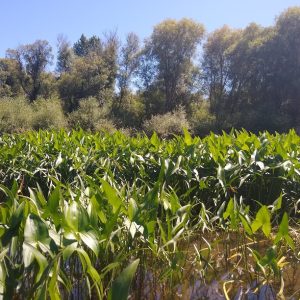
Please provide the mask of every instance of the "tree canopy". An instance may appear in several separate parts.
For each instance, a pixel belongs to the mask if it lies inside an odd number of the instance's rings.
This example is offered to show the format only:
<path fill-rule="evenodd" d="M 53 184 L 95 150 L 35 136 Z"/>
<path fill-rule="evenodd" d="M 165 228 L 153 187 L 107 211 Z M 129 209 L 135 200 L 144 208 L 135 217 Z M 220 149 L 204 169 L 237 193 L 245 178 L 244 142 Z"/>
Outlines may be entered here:
<path fill-rule="evenodd" d="M 252 23 L 244 28 L 234 29 L 226 25 L 206 34 L 203 24 L 187 18 L 179 20 L 167 19 L 154 26 L 151 34 L 143 43 L 135 33 L 129 33 L 122 43 L 115 32 L 107 33 L 100 37 L 95 35 L 88 37 L 82 34 L 73 45 L 63 36 L 58 37 L 56 66 L 55 72 L 48 69 L 53 60 L 52 48 L 46 40 L 38 40 L 31 44 L 21 45 L 15 49 L 8 49 L 5 58 L 0 58 L 0 97 L 12 97 L 25 96 L 30 103 L 39 98 L 59 97 L 66 114 L 80 108 L 80 101 L 90 97 L 99 102 L 100 108 L 103 104 L 116 125 L 140 128 L 148 120 L 157 120 L 154 115 L 176 116 L 175 111 L 183 111 L 188 121 L 196 128 L 194 133 L 212 130 L 229 130 L 233 128 L 244 128 L 255 131 L 267 129 L 273 131 L 284 131 L 290 128 L 300 128 L 300 7 L 291 7 L 276 18 L 273 26 L 265 27 Z"/>

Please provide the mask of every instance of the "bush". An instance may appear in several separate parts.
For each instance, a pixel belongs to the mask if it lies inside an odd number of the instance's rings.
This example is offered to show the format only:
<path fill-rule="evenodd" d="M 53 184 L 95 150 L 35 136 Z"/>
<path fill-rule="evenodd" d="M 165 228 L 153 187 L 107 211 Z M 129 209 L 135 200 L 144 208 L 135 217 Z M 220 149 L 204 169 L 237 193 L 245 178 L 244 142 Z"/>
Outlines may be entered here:
<path fill-rule="evenodd" d="M 161 138 L 166 138 L 170 137 L 175 134 L 177 135 L 182 133 L 183 128 L 189 129 L 189 124 L 186 117 L 186 113 L 183 107 L 179 106 L 177 109 L 172 112 L 169 112 L 165 114 L 157 115 L 152 116 L 152 118 L 144 122 L 143 127 L 144 131 L 150 136 L 155 131 Z"/>
<path fill-rule="evenodd" d="M 33 114 L 31 120 L 31 125 L 32 129 L 36 130 L 43 129 L 58 129 L 66 127 L 67 125 L 66 119 L 64 115 L 61 103 L 58 99 L 51 99 L 47 100 L 43 99 L 37 99 L 32 105 Z"/>
<path fill-rule="evenodd" d="M 209 102 L 205 100 L 201 100 L 201 101 L 191 103 L 189 109 L 191 117 L 189 119 L 193 133 L 198 135 L 203 136 L 207 135 L 210 131 L 214 131 L 215 129 L 215 116 L 212 115 L 209 110 Z"/>
<path fill-rule="evenodd" d="M 72 128 L 80 127 L 85 130 L 92 131 L 97 131 L 101 130 L 114 131 L 115 127 L 114 123 L 108 118 L 109 109 L 105 106 L 100 106 L 99 101 L 93 97 L 89 97 L 91 98 L 84 99 L 79 102 L 79 108 L 75 111 L 69 114 L 69 120 L 68 118 L 69 126 Z"/>
<path fill-rule="evenodd" d="M 24 98 L 14 98 L 16 99 L 8 98 L 2 98 L 0 101 L 0 132 L 12 133 L 13 132 L 20 132 L 31 129 L 30 121 L 32 117 L 32 108 Z"/>
<path fill-rule="evenodd" d="M 114 103 L 112 111 L 116 119 L 120 122 L 121 126 L 126 127 L 130 127 L 141 128 L 142 123 L 145 115 L 145 105 L 143 100 L 141 96 L 133 94 L 129 94 L 121 100 L 121 104 L 116 101 Z"/>
<path fill-rule="evenodd" d="M 41 75 L 41 85 L 39 94 L 41 99 L 42 98 L 46 99 L 57 98 L 59 95 L 58 96 L 57 80 L 53 73 L 44 73 L 42 74 Z"/>
<path fill-rule="evenodd" d="M 115 125 L 113 121 L 111 119 L 105 118 L 106 119 L 102 119 L 98 120 L 96 124 L 95 125 L 95 131 L 105 131 L 111 133 L 115 132 L 117 130 Z"/>

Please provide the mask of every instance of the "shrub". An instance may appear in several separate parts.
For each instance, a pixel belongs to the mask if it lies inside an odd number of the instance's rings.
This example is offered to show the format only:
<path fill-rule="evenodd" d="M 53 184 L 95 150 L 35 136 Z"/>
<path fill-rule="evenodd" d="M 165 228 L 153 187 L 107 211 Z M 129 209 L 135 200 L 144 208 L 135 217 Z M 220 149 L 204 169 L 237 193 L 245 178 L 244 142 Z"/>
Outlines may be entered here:
<path fill-rule="evenodd" d="M 24 98 L 14 98 L 16 99 L 8 98 L 2 98 L 0 101 L 0 132 L 12 133 L 13 132 L 21 132 L 27 130 L 31 128 L 30 122 L 32 115 L 32 108 Z"/>
<path fill-rule="evenodd" d="M 140 128 L 142 124 L 144 116 L 145 116 L 145 105 L 143 100 L 141 96 L 139 95 L 132 94 L 128 94 L 127 96 L 122 99 L 121 103 L 117 103 L 117 101 L 115 101 L 112 112 L 113 112 L 113 114 L 118 120 L 122 125 L 124 127 L 129 127 L 127 126 L 138 128 Z"/>
<path fill-rule="evenodd" d="M 164 138 L 170 137 L 172 135 L 177 134 L 181 134 L 183 128 L 189 129 L 189 124 L 186 117 L 186 113 L 183 107 L 179 106 L 176 110 L 164 114 L 156 115 L 152 116 L 151 119 L 144 121 L 143 128 L 148 135 L 151 135 L 154 131 L 160 136 Z"/>
<path fill-rule="evenodd" d="M 53 73 L 45 73 L 41 74 L 41 81 L 40 94 L 39 92 L 40 98 L 49 99 L 53 98 L 58 97 L 57 79 L 56 78 Z"/>
<path fill-rule="evenodd" d="M 107 118 L 103 119 L 100 119 L 96 122 L 95 127 L 95 131 L 105 131 L 111 133 L 115 132 L 117 130 L 115 125 L 114 123 L 111 119 Z"/>
<path fill-rule="evenodd" d="M 60 100 L 56 99 L 51 99 L 47 100 L 43 99 L 37 99 L 32 105 L 33 114 L 31 120 L 31 126 L 34 130 L 43 129 L 57 129 L 66 127 L 67 123 L 65 118 Z"/>
<path fill-rule="evenodd" d="M 210 131 L 214 131 L 215 129 L 215 116 L 212 115 L 209 110 L 209 102 L 205 100 L 201 100 L 201 101 L 191 103 L 190 107 L 189 108 L 190 114 L 191 116 L 189 120 L 191 125 L 191 127 L 195 135 L 196 134 L 202 136 L 207 135 Z"/>
<path fill-rule="evenodd" d="M 84 99 L 79 102 L 79 108 L 75 111 L 69 114 L 69 120 L 68 118 L 69 126 L 72 128 L 80 127 L 85 130 L 91 131 L 95 131 L 104 130 L 112 131 L 116 128 L 114 124 L 108 117 L 109 109 L 105 106 L 100 106 L 99 101 L 93 97 L 89 97 L 91 98 Z"/>

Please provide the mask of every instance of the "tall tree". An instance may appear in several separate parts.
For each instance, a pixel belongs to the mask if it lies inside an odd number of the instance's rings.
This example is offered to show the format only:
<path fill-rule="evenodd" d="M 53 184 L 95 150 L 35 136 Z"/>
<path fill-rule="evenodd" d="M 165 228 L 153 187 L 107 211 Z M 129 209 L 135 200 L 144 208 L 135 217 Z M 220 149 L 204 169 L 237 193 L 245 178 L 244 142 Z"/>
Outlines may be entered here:
<path fill-rule="evenodd" d="M 38 40 L 32 44 L 23 45 L 14 50 L 10 49 L 6 52 L 7 57 L 16 61 L 18 68 L 18 77 L 21 85 L 24 91 L 27 95 L 30 101 L 34 101 L 38 96 L 41 89 L 41 76 L 45 70 L 48 64 L 52 62 L 53 57 L 52 53 L 52 49 L 48 42 L 44 40 Z"/>
<path fill-rule="evenodd" d="M 272 98 L 273 103 L 268 103 L 273 91 L 267 83 L 269 74 L 268 67 L 268 58 L 271 54 L 269 50 L 269 44 L 273 37 L 274 33 L 272 28 L 264 28 L 253 23 L 242 30 L 235 30 L 231 29 L 226 26 L 213 32 L 208 38 L 204 46 L 203 62 L 202 65 L 206 90 L 210 101 L 212 113 L 215 114 L 218 128 L 245 126 L 253 130 L 259 130 L 261 125 L 261 116 L 265 113 L 266 103 L 271 106 L 268 115 L 272 115 L 271 111 L 276 110 L 275 102 Z M 267 123 L 266 118 L 263 119 Z"/>
<path fill-rule="evenodd" d="M 183 102 L 186 89 L 186 81 L 189 80 L 190 71 L 193 67 L 193 59 L 196 53 L 197 48 L 204 34 L 204 26 L 189 19 L 183 19 L 179 21 L 169 19 L 161 23 L 154 27 L 154 30 L 150 38 L 146 43 L 146 48 L 149 58 L 153 60 L 153 63 L 157 65 L 159 78 L 163 83 L 165 98 L 165 111 L 169 111 L 175 108 L 175 106 Z"/>
<path fill-rule="evenodd" d="M 300 128 L 300 7 L 292 7 L 283 12 L 277 19 L 275 26 L 276 34 L 273 41 L 272 48 L 273 61 L 269 61 L 274 80 L 274 84 L 277 88 L 277 94 L 278 102 L 281 103 L 281 109 L 288 114 L 290 122 L 289 126 L 292 126 Z"/>
<path fill-rule="evenodd" d="M 116 34 L 107 34 L 104 41 L 101 41 L 99 37 L 93 36 L 87 39 L 83 34 L 73 47 L 74 57 L 72 57 L 70 66 L 68 71 L 62 74 L 58 83 L 58 87 L 60 95 L 64 101 L 64 106 L 67 111 L 72 111 L 78 107 L 79 101 L 81 99 L 89 97 L 96 97 L 100 103 L 110 100 L 114 92 L 117 69 L 118 40 Z"/>
<path fill-rule="evenodd" d="M 59 35 L 57 41 L 58 52 L 57 57 L 57 63 L 56 70 L 60 73 L 69 72 L 71 69 L 72 61 L 74 57 L 74 54 L 69 42 L 67 40 L 65 36 Z"/>
<path fill-rule="evenodd" d="M 3 97 L 14 97 L 19 95 L 22 94 L 22 88 L 19 81 L 18 66 L 17 62 L 16 61 L 12 59 L 4 58 L 5 59 L 0 59 L 0 96 Z"/>
<path fill-rule="evenodd" d="M 230 81 L 231 77 L 231 52 L 233 47 L 240 37 L 241 31 L 232 29 L 227 26 L 223 26 L 222 28 L 216 30 L 209 35 L 203 47 L 202 67 L 205 91 L 210 102 L 210 109 L 215 115 L 218 122 L 224 120 L 223 114 L 226 106 L 227 93 L 231 85 Z"/>
<path fill-rule="evenodd" d="M 103 101 L 102 97 L 103 93 L 107 92 L 112 88 L 109 83 L 110 71 L 102 57 L 93 52 L 84 57 L 76 57 L 73 61 L 72 66 L 70 71 L 62 74 L 58 82 L 58 86 L 60 95 L 63 100 L 65 110 L 70 112 L 78 108 L 79 100 L 83 98 L 96 97 L 99 101 Z"/>
<path fill-rule="evenodd" d="M 137 70 L 139 66 L 139 57 L 140 47 L 139 40 L 138 36 L 134 33 L 129 33 L 126 38 L 126 43 L 121 49 L 119 60 L 118 80 L 119 96 L 119 102 L 120 104 L 126 95 L 127 95 L 132 78 L 134 74 Z"/>
<path fill-rule="evenodd" d="M 87 38 L 83 33 L 80 38 L 73 46 L 73 50 L 75 54 L 76 55 L 82 57 L 86 56 L 90 53 L 93 52 L 97 52 L 99 55 L 102 51 L 102 47 L 103 49 L 102 42 L 99 37 L 98 37 L 94 35 L 90 38 Z"/>
<path fill-rule="evenodd" d="M 116 32 L 112 31 L 105 34 L 105 39 L 103 43 L 103 49 L 102 54 L 101 54 L 107 68 L 109 70 L 108 85 L 111 89 L 114 89 L 115 87 L 117 75 L 118 67 L 117 60 L 118 62 L 118 53 L 120 42 Z"/>

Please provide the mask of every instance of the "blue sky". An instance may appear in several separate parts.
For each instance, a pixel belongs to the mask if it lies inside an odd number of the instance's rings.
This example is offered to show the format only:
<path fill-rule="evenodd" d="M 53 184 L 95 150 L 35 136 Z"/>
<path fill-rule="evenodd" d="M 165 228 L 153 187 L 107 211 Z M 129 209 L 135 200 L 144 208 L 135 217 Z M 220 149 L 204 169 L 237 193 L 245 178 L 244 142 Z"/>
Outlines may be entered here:
<path fill-rule="evenodd" d="M 142 39 L 150 35 L 154 25 L 167 18 L 176 18 L 189 17 L 204 24 L 208 32 L 226 24 L 232 27 L 243 27 L 253 21 L 264 26 L 272 25 L 275 17 L 279 15 L 283 10 L 291 6 L 300 5 L 300 0 L 180 0 L 84 0 L 2 0 L 1 6 L 0 29 L 0 57 L 4 57 L 6 48 L 15 48 L 19 45 L 33 42 L 37 39 L 47 39 L 55 50 L 57 37 L 60 34 L 64 34 L 73 43 L 80 37 L 81 33 L 90 36 L 94 34 L 100 36 L 106 31 L 117 30 L 119 36 L 123 39 L 127 32 L 135 31 Z"/>

